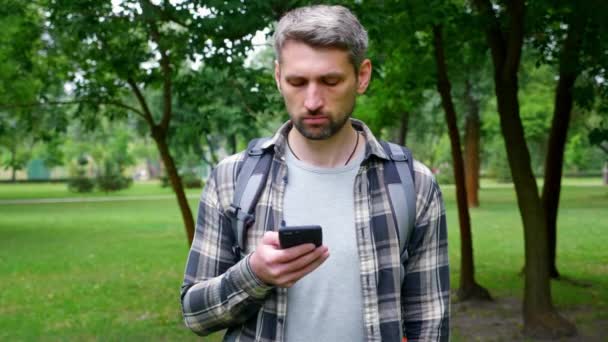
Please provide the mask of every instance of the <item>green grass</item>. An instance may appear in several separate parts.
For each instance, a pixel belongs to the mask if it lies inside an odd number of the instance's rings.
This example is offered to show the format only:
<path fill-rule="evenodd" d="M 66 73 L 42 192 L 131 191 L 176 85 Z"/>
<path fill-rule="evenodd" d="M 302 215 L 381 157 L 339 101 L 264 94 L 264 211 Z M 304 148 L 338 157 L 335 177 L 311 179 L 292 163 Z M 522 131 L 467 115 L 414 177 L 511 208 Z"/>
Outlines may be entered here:
<path fill-rule="evenodd" d="M 20 205 L 0 205 L 0 340 L 95 340 L 100 338 L 112 340 L 197 340 L 196 336 L 183 328 L 179 308 L 179 292 L 187 251 L 181 217 L 174 198 L 164 200 L 88 203 L 75 203 Z M 608 318 L 608 224 L 608 187 L 572 186 L 566 185 L 563 190 L 558 237 L 558 268 L 566 276 L 592 284 L 589 289 L 557 282 L 553 284 L 553 297 L 558 308 L 586 307 L 594 318 Z M 521 297 L 523 279 L 518 275 L 523 263 L 523 234 L 512 187 L 486 187 L 480 194 L 482 206 L 471 211 L 478 282 L 489 288 L 493 295 Z M 75 197 L 58 184 L 23 185 L 0 185 L 0 198 Z M 459 239 L 453 187 L 444 187 L 449 226 L 450 252 L 453 289 L 457 287 L 459 264 Z M 155 184 L 137 184 L 134 188 L 121 192 L 120 196 L 171 193 Z M 202 340 L 219 342 L 221 335 L 217 334 Z M 197 201 L 193 199 L 189 201 L 195 213 Z M 188 194 L 198 194 L 200 190 L 193 190 Z"/>
<path fill-rule="evenodd" d="M 66 183 L 41 183 L 9 184 L 5 183 L 0 185 L 0 200 L 19 199 L 46 198 L 70 198 L 81 197 L 85 198 L 109 196 L 115 197 L 132 196 L 159 195 L 172 195 L 173 193 L 170 187 L 162 188 L 159 182 L 155 181 L 147 182 L 136 182 L 130 187 L 124 190 L 108 193 L 103 192 L 96 190 L 90 193 L 78 193 L 68 191 Z M 200 194 L 200 189 L 186 189 L 188 195 L 196 195 Z"/>
<path fill-rule="evenodd" d="M 555 304 L 564 307 L 575 305 L 588 305 L 602 309 L 604 317 L 608 318 L 608 236 L 605 231 L 608 227 L 608 187 L 592 187 L 564 186 L 558 225 L 557 266 L 563 276 L 594 285 L 590 288 L 579 287 L 560 282 L 553 282 L 552 292 Z M 489 287 L 493 294 L 499 296 L 522 296 L 523 278 L 518 275 L 524 262 L 524 245 L 521 219 L 515 205 L 515 194 L 512 188 L 494 188 L 485 190 L 480 193 L 481 207 L 470 211 L 473 228 L 473 236 L 477 278 L 482 285 Z M 454 190 L 444 189 L 448 219 L 452 284 L 457 285 L 460 266 L 460 242 L 458 232 L 458 221 L 454 198 Z"/>

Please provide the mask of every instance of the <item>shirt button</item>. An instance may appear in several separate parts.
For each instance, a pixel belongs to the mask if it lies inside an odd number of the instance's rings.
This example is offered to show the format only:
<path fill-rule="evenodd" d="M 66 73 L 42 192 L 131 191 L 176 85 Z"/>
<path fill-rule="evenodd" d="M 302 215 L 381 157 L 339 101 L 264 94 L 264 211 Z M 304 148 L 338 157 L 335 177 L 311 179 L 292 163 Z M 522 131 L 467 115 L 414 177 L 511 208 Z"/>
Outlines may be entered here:
<path fill-rule="evenodd" d="M 279 324 L 283 324 L 284 321 L 283 318 L 278 318 L 278 322 Z"/>

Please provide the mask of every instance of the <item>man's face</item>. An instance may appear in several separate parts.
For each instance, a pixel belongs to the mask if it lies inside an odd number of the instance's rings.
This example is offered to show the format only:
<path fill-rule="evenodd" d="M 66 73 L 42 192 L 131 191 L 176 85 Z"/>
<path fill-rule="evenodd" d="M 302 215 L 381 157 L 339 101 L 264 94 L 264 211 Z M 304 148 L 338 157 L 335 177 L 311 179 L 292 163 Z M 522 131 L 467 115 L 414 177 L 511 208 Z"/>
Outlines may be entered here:
<path fill-rule="evenodd" d="M 327 139 L 341 130 L 348 121 L 353 111 L 357 93 L 362 94 L 367 88 L 371 74 L 371 64 L 368 59 L 361 63 L 358 74 L 356 74 L 347 52 L 336 48 L 316 48 L 300 42 L 288 41 L 281 51 L 281 63 L 275 66 L 275 78 L 285 102 L 287 110 L 297 131 L 308 139 L 317 140 Z"/>

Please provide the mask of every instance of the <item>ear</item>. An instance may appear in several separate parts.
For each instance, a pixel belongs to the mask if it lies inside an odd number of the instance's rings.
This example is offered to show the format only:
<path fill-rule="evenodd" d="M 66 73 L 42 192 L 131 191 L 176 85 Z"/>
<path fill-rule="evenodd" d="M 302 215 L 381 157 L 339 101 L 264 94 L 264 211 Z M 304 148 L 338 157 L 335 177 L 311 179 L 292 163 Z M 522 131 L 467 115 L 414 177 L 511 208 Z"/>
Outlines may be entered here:
<path fill-rule="evenodd" d="M 278 90 L 281 94 L 280 77 L 280 65 L 278 61 L 279 60 L 275 60 L 275 70 L 274 72 L 275 82 Z"/>
<path fill-rule="evenodd" d="M 359 68 L 358 75 L 358 84 L 357 91 L 359 94 L 363 94 L 365 92 L 369 85 L 369 83 L 371 79 L 372 67 L 371 62 L 369 59 L 365 59 L 361 64 Z"/>

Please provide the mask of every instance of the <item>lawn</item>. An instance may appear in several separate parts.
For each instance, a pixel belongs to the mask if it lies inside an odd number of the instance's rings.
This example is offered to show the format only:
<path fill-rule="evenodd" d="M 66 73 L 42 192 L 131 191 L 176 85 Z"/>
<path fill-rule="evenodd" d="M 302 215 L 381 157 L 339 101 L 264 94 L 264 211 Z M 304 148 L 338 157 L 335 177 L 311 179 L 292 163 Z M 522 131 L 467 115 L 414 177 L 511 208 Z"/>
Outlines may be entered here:
<path fill-rule="evenodd" d="M 0 205 L 0 340 L 118 340 L 195 340 L 196 336 L 183 328 L 179 308 L 179 292 L 187 250 L 180 214 L 174 198 L 138 201 Z M 553 282 L 553 298 L 558 308 L 565 311 L 583 308 L 587 314 L 574 317 L 582 330 L 593 320 L 608 319 L 608 223 L 608 187 L 565 183 L 559 220 L 558 253 L 558 268 L 568 277 L 592 286 L 583 287 L 561 282 Z M 486 186 L 480 194 L 482 206 L 471 211 L 478 281 L 500 298 L 521 298 L 523 280 L 518 275 L 523 263 L 523 235 L 512 188 L 503 186 Z M 52 197 L 76 197 L 59 184 L 4 185 L 0 186 L 0 199 Z M 450 253 L 453 289 L 458 285 L 459 253 L 458 229 L 453 187 L 447 185 L 443 190 L 446 201 L 450 234 Z M 137 184 L 133 188 L 112 196 L 171 195 L 169 190 L 159 188 L 157 184 Z M 195 211 L 199 190 L 190 190 L 190 205 Z M 216 335 L 203 340 L 219 341 L 222 336 Z M 454 328 L 457 339 L 463 333 Z"/>
<path fill-rule="evenodd" d="M 115 192 L 108 193 L 97 191 L 86 193 L 69 192 L 65 183 L 29 183 L 17 184 L 4 183 L 0 184 L 0 200 L 32 199 L 33 198 L 91 198 L 108 196 L 117 197 L 156 195 L 167 195 L 171 196 L 173 193 L 169 187 L 162 188 L 159 182 L 155 181 L 137 182 L 127 189 Z M 187 195 L 198 195 L 201 191 L 194 189 L 187 189 Z"/>

